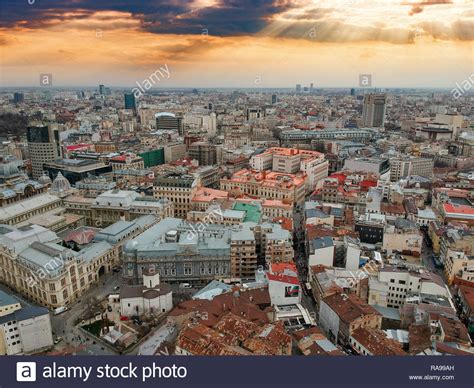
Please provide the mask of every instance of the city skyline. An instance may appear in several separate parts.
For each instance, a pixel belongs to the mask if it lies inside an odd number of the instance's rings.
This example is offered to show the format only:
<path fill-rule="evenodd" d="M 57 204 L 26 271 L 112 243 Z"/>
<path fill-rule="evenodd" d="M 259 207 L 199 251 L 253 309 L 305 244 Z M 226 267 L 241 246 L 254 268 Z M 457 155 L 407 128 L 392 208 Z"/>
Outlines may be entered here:
<path fill-rule="evenodd" d="M 53 86 L 88 86 L 97 84 L 130 87 L 147 78 L 162 66 L 170 68 L 170 78 L 160 80 L 157 88 L 204 87 L 252 88 L 291 87 L 298 83 L 306 85 L 313 82 L 317 88 L 338 87 L 357 87 L 359 74 L 372 74 L 374 88 L 406 87 L 451 88 L 469 78 L 474 71 L 472 56 L 474 34 L 472 1 L 413 1 L 403 2 L 350 0 L 333 2 L 329 5 L 321 1 L 260 1 L 256 6 L 250 2 L 195 1 L 190 3 L 178 1 L 142 4 L 127 0 L 118 4 L 106 1 L 99 4 L 84 0 L 64 4 L 54 0 L 38 2 L 31 0 L 22 5 L 12 1 L 3 2 L 0 29 L 3 70 L 0 85 L 6 87 L 39 86 L 39 74 L 53 74 Z"/>

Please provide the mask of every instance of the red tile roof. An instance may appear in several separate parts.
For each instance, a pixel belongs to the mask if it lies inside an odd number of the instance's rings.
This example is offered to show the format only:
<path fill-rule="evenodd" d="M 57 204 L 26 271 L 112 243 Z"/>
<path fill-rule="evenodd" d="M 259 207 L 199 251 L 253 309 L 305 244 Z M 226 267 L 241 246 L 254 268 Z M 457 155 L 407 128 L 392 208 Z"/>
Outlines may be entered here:
<path fill-rule="evenodd" d="M 402 349 L 402 345 L 398 341 L 391 339 L 387 338 L 384 332 L 380 330 L 375 329 L 363 328 L 357 328 L 352 332 L 351 336 L 374 356 L 404 355 L 407 355 Z"/>
<path fill-rule="evenodd" d="M 294 277 L 280 274 L 275 274 L 267 273 L 268 280 L 271 281 L 275 281 L 289 284 L 298 285 L 299 285 L 299 282 L 298 277 Z"/>
<path fill-rule="evenodd" d="M 470 216 L 474 216 L 474 207 L 466 205 L 459 205 L 448 203 L 444 203 L 443 206 L 444 211 L 446 215 L 453 215 L 464 216 L 462 215 Z"/>
<path fill-rule="evenodd" d="M 323 300 L 339 317 L 342 321 L 348 324 L 357 319 L 366 315 L 380 315 L 380 313 L 371 306 L 364 302 L 363 300 L 352 294 L 346 295 L 337 293 L 326 297 Z"/>

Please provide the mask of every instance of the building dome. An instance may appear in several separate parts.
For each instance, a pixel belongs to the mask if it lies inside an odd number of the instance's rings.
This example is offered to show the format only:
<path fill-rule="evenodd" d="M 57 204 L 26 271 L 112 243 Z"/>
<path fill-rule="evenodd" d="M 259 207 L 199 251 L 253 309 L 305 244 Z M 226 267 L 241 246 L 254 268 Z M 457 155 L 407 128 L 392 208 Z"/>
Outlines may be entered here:
<path fill-rule="evenodd" d="M 7 178 L 10 177 L 20 174 L 17 163 L 13 162 L 6 162 L 8 163 L 4 163 L 0 164 L 0 176 Z"/>
<path fill-rule="evenodd" d="M 58 172 L 58 173 L 52 184 L 51 188 L 51 192 L 54 194 L 61 195 L 67 194 L 71 192 L 71 186 L 68 180 L 60 173 L 62 172 Z"/>
<path fill-rule="evenodd" d="M 52 184 L 52 180 L 51 179 L 47 174 L 46 172 L 43 172 L 43 174 L 38 180 L 39 183 L 46 186 L 46 185 L 50 185 Z"/>

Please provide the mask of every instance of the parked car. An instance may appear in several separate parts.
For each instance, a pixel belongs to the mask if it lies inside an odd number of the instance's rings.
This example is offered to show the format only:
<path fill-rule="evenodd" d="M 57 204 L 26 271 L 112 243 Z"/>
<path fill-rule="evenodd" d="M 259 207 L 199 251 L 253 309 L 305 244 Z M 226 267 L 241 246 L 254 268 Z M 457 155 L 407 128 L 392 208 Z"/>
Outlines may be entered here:
<path fill-rule="evenodd" d="M 112 312 L 112 306 L 108 305 L 107 308 L 108 312 Z"/>
<path fill-rule="evenodd" d="M 58 315 L 68 310 L 68 308 L 64 306 L 63 307 L 59 307 L 53 310 L 53 314 L 56 315 Z"/>
<path fill-rule="evenodd" d="M 57 337 L 56 337 L 53 342 L 55 345 L 59 343 L 63 340 L 63 337 L 59 337 L 61 336 Z"/>

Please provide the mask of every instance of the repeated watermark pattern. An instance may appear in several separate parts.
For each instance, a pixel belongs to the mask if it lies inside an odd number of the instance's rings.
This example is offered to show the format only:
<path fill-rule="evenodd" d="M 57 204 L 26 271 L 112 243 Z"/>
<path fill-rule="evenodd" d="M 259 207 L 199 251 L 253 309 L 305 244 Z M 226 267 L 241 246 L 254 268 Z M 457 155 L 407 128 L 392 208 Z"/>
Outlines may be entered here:
<path fill-rule="evenodd" d="M 214 209 L 205 216 L 202 221 L 198 222 L 194 224 L 190 224 L 191 230 L 188 231 L 187 236 L 188 240 L 192 240 L 196 238 L 199 234 L 206 230 L 209 225 L 223 221 L 223 214 L 221 208 Z"/>
<path fill-rule="evenodd" d="M 458 99 L 474 87 L 474 73 L 473 73 L 459 84 L 460 83 L 456 82 L 456 88 L 451 89 L 451 93 L 454 99 Z"/>
<path fill-rule="evenodd" d="M 137 99 L 143 96 L 145 92 L 155 86 L 164 79 L 169 79 L 171 74 L 167 64 L 160 67 L 154 72 L 150 74 L 147 78 L 140 82 L 136 81 L 137 87 L 132 89 L 133 94 Z"/>

